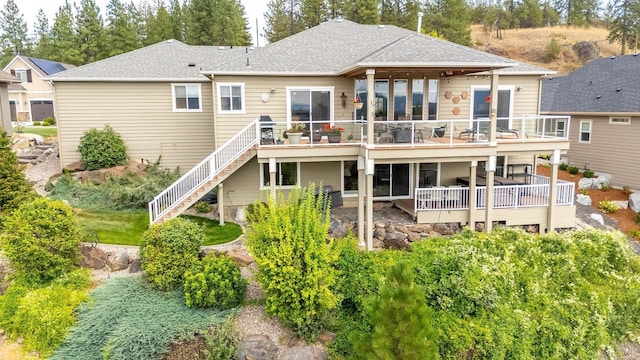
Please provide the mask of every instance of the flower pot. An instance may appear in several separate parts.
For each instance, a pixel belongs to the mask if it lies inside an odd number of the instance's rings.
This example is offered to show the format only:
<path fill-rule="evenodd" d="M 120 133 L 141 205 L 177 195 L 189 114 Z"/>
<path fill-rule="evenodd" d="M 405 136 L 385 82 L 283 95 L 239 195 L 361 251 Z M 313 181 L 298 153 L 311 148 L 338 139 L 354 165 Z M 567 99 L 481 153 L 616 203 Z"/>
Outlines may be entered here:
<path fill-rule="evenodd" d="M 341 134 L 328 134 L 327 137 L 329 143 L 340 143 L 341 139 Z"/>
<path fill-rule="evenodd" d="M 360 102 L 356 102 L 358 103 L 354 103 L 354 108 L 357 110 L 359 110 L 363 108 L 364 103 Z"/>
<path fill-rule="evenodd" d="M 302 133 L 287 133 L 288 139 L 290 144 L 300 144 L 301 136 L 302 138 Z"/>
<path fill-rule="evenodd" d="M 312 141 L 315 143 L 320 142 L 322 138 L 322 132 L 317 131 L 313 131 L 315 132 L 312 132 Z"/>

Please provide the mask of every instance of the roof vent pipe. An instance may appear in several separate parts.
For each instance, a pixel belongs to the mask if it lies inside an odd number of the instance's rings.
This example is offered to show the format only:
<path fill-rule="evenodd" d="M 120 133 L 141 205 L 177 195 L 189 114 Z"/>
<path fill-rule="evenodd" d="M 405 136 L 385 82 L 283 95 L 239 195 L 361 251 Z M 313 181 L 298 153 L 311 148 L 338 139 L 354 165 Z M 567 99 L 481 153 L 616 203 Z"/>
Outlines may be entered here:
<path fill-rule="evenodd" d="M 417 33 L 421 33 L 422 18 L 424 14 L 422 13 L 424 12 L 418 12 L 418 20 L 417 29 Z"/>

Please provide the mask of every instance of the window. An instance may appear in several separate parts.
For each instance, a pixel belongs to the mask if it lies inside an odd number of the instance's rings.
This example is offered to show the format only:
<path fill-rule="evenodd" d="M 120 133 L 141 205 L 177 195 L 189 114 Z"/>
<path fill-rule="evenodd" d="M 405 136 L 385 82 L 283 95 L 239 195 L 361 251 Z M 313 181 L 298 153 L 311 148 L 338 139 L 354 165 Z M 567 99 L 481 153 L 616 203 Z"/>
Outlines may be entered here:
<path fill-rule="evenodd" d="M 411 112 L 413 120 L 422 120 L 423 114 L 424 87 L 424 80 L 420 79 L 412 79 L 412 107 Z"/>
<path fill-rule="evenodd" d="M 428 94 L 428 120 L 437 120 L 438 97 L 438 93 L 439 81 L 435 80 L 429 79 L 428 85 L 429 89 Z"/>
<path fill-rule="evenodd" d="M 191 85 L 173 85 L 174 111 L 201 111 L 201 103 L 200 99 L 201 97 L 200 84 L 195 84 Z"/>
<path fill-rule="evenodd" d="M 406 116 L 410 114 L 407 113 L 407 84 L 408 84 L 407 80 L 394 80 L 393 94 L 394 114 L 394 120 L 398 120 L 403 117 L 407 120 Z"/>
<path fill-rule="evenodd" d="M 358 178 L 357 161 L 343 161 L 343 187 L 345 195 L 357 195 L 358 191 Z"/>
<path fill-rule="evenodd" d="M 18 69 L 16 70 L 15 71 L 15 76 L 21 80 L 23 82 L 28 82 L 27 71 L 28 70 L 22 69 Z"/>
<path fill-rule="evenodd" d="M 590 143 L 591 129 L 592 123 L 589 119 L 589 121 L 580 121 L 580 133 L 579 142 L 586 143 Z"/>
<path fill-rule="evenodd" d="M 276 163 L 276 178 L 279 186 L 286 187 L 291 187 L 297 185 L 299 182 L 299 164 L 294 162 L 292 163 Z M 269 164 L 265 162 L 262 166 L 262 179 L 261 183 L 264 188 L 270 186 Z"/>
<path fill-rule="evenodd" d="M 244 113 L 244 84 L 219 83 L 218 86 L 218 111 L 221 113 Z"/>
<path fill-rule="evenodd" d="M 310 123 L 312 123 L 314 131 L 321 129 L 323 123 L 332 123 L 333 105 L 333 88 L 311 87 L 287 87 L 287 106 L 288 110 L 287 119 L 289 126 L 296 124 L 305 125 L 305 129 L 311 129 Z"/>
<path fill-rule="evenodd" d="M 630 125 L 630 117 L 611 117 L 609 121 L 610 124 L 625 125 Z"/>

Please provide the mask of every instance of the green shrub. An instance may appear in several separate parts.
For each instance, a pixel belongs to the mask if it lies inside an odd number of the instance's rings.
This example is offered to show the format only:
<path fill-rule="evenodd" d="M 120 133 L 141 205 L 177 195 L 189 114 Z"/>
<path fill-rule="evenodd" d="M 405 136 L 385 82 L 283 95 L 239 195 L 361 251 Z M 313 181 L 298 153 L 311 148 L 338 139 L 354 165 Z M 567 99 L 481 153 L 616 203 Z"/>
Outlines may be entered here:
<path fill-rule="evenodd" d="M 51 117 L 48 117 L 43 119 L 43 125 L 46 126 L 55 125 L 56 123 L 56 122 L 55 118 Z"/>
<path fill-rule="evenodd" d="M 354 349 L 358 357 L 364 359 L 413 359 L 417 360 L 437 358 L 436 333 L 433 327 L 433 312 L 426 304 L 424 290 L 413 282 L 413 270 L 407 261 L 401 261 L 393 266 L 390 270 L 387 279 L 381 287 L 378 296 L 371 299 L 367 307 L 367 314 L 373 327 L 372 334 L 360 333 L 354 344 Z"/>
<path fill-rule="evenodd" d="M 62 202 L 43 198 L 37 198 L 32 201 L 24 203 L 4 220 L 5 231 L 0 237 L 1 246 L 17 275 L 25 278 L 32 282 L 39 283 L 52 280 L 72 270 L 79 263 L 80 229 L 70 207 Z"/>
<path fill-rule="evenodd" d="M 9 138 L 4 130 L 0 130 L 0 221 L 0 227 L 2 218 L 19 206 L 19 204 L 35 196 L 32 186 L 25 177 L 24 173 L 18 163 L 17 156 L 11 149 Z"/>
<path fill-rule="evenodd" d="M 636 224 L 640 225 L 640 211 L 636 216 L 636 221 L 635 219 Z"/>
<path fill-rule="evenodd" d="M 537 156 L 539 157 L 538 158 L 545 160 L 550 160 L 551 156 L 550 154 L 541 154 Z"/>
<path fill-rule="evenodd" d="M 333 265 L 339 254 L 334 250 L 333 242 L 326 240 L 330 217 L 326 196 L 316 196 L 314 185 L 304 190 L 296 189 L 291 191 L 286 203 L 283 194 L 279 195 L 278 204 L 272 198 L 267 205 L 257 207 L 256 221 L 250 223 L 247 234 L 248 244 L 258 264 L 257 280 L 265 291 L 265 307 L 267 312 L 280 318 L 284 324 L 290 327 L 300 336 L 307 339 L 313 339 L 319 330 L 326 325 L 326 320 L 330 310 L 336 307 L 338 300 L 332 289 L 336 280 L 336 272 Z"/>
<path fill-rule="evenodd" d="M 544 59 L 545 62 L 550 62 L 558 59 L 559 56 L 562 51 L 562 47 L 556 39 L 555 37 L 551 39 L 545 50 Z"/>
<path fill-rule="evenodd" d="M 194 209 L 199 213 L 209 213 L 211 210 L 211 206 L 207 203 L 203 201 L 200 201 L 195 204 Z"/>
<path fill-rule="evenodd" d="M 574 166 L 570 166 L 568 169 L 568 172 L 573 175 L 578 174 L 579 170 L 579 168 Z"/>
<path fill-rule="evenodd" d="M 127 149 L 120 135 L 113 130 L 109 125 L 105 125 L 103 130 L 93 129 L 86 131 L 80 139 L 80 143 L 77 150 L 80 154 L 82 164 L 89 170 L 95 170 L 120 165 L 124 165 L 128 163 Z"/>
<path fill-rule="evenodd" d="M 39 121 L 34 121 L 33 124 L 35 126 L 40 126 L 42 123 Z"/>
<path fill-rule="evenodd" d="M 197 262 L 199 250 L 204 238 L 203 229 L 193 222 L 179 218 L 175 218 L 163 223 L 154 225 L 142 235 L 140 250 L 141 265 L 146 274 L 149 281 L 154 288 L 161 290 L 167 290 L 174 289 L 182 284 L 184 274 Z"/>
<path fill-rule="evenodd" d="M 608 191 L 610 187 L 609 183 L 607 182 L 601 182 L 600 185 L 600 189 L 603 191 Z"/>
<path fill-rule="evenodd" d="M 587 195 L 589 194 L 589 190 L 585 188 L 579 190 L 582 195 Z"/>
<path fill-rule="evenodd" d="M 633 229 L 628 232 L 628 236 L 636 240 L 640 240 L 640 230 L 636 229 Z"/>
<path fill-rule="evenodd" d="M 236 354 L 237 348 L 239 343 L 238 338 L 234 335 L 233 326 L 233 322 L 230 320 L 222 324 L 212 327 L 205 335 L 206 348 L 205 349 L 205 355 L 207 360 L 224 360 L 233 359 Z"/>
<path fill-rule="evenodd" d="M 246 289 L 247 281 L 241 276 L 240 271 L 237 266 L 229 257 L 225 256 L 218 257 L 214 254 L 209 254 L 190 270 L 184 274 L 184 288 L 185 302 L 188 307 L 214 307 L 222 309 L 228 309 L 239 305 Z"/>
<path fill-rule="evenodd" d="M 618 206 L 614 203 L 605 199 L 605 200 L 599 202 L 598 208 L 601 213 L 607 214 L 612 213 L 618 210 Z"/>
<path fill-rule="evenodd" d="M 561 163 L 561 165 L 560 163 L 558 167 L 559 169 L 560 170 L 567 170 L 569 166 L 569 165 L 565 163 Z"/>
<path fill-rule="evenodd" d="M 80 359 L 85 360 L 112 360 L 125 359 L 148 360 L 163 358 L 172 343 L 189 340 L 198 334 L 204 334 L 209 327 L 226 321 L 234 312 L 215 309 L 191 309 L 185 306 L 182 291 L 157 292 L 141 279 L 128 277 L 122 277 L 109 280 L 90 293 L 91 301 L 81 306 L 77 312 L 77 323 L 69 332 L 63 343 L 53 354 L 50 359 L 55 360 Z"/>
<path fill-rule="evenodd" d="M 584 170 L 583 175 L 583 177 L 588 178 L 592 178 L 594 176 L 594 172 L 592 170 L 586 169 L 588 170 Z"/>

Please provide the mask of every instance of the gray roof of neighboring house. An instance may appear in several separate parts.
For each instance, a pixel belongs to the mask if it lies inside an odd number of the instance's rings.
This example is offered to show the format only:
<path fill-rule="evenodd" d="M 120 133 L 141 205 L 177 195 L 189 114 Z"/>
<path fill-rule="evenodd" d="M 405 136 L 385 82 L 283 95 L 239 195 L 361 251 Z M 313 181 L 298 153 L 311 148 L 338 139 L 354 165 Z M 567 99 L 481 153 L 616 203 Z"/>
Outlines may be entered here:
<path fill-rule="evenodd" d="M 204 65 L 227 61 L 231 58 L 242 56 L 249 48 L 239 47 L 191 46 L 176 40 L 168 40 L 156 44 L 55 74 L 47 78 L 56 81 L 208 81 L 208 79 L 199 72 Z"/>
<path fill-rule="evenodd" d="M 10 84 L 15 83 L 19 83 L 22 81 L 9 73 L 0 70 L 0 82 L 2 83 L 6 83 Z"/>
<path fill-rule="evenodd" d="M 564 77 L 543 79 L 542 86 L 541 112 L 578 113 L 613 113 L 640 112 L 640 54 L 597 59 L 592 61 L 581 68 Z"/>

